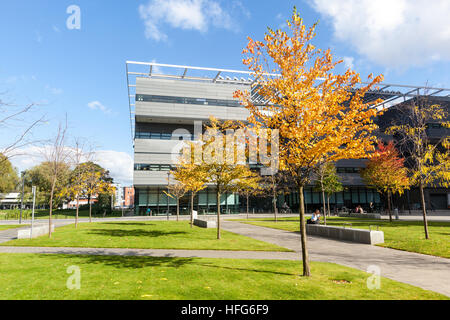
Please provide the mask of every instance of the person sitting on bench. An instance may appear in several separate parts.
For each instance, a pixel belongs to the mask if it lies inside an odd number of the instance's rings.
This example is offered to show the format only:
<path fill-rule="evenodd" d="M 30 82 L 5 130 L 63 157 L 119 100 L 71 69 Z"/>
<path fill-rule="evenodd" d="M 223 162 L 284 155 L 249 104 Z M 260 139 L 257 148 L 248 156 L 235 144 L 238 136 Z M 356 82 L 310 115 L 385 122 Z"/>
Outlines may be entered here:
<path fill-rule="evenodd" d="M 320 224 L 320 210 L 318 209 L 317 208 L 313 214 L 312 214 L 311 218 L 307 220 L 307 224 Z"/>

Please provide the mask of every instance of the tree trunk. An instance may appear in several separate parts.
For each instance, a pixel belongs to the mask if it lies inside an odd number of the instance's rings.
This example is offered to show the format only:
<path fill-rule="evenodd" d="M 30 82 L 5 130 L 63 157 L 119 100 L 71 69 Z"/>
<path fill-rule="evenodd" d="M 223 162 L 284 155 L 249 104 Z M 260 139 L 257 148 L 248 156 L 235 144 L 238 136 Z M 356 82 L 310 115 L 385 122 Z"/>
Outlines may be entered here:
<path fill-rule="evenodd" d="M 246 206 L 247 220 L 249 217 L 249 196 L 247 193 L 246 198 Z"/>
<path fill-rule="evenodd" d="M 51 228 L 52 222 L 52 218 L 53 200 L 54 190 L 55 186 L 55 182 L 53 182 L 51 190 L 50 199 L 49 219 L 49 232 L 48 234 L 50 239 L 52 234 Z"/>
<path fill-rule="evenodd" d="M 329 199 L 330 201 L 330 197 L 331 196 L 327 195 L 327 200 L 328 210 L 328 214 L 331 216 L 330 204 Z"/>
<path fill-rule="evenodd" d="M 177 202 L 176 213 L 177 217 L 177 221 L 179 221 L 179 197 L 176 198 Z"/>
<path fill-rule="evenodd" d="M 191 205 L 190 223 L 192 229 L 193 226 L 193 212 L 194 196 L 194 192 L 191 192 L 190 207 Z"/>
<path fill-rule="evenodd" d="M 218 189 L 217 189 L 216 193 L 217 209 L 217 239 L 220 240 L 220 207 L 220 193 Z"/>
<path fill-rule="evenodd" d="M 277 221 L 277 216 L 278 212 L 277 205 L 276 193 L 274 193 L 273 196 L 272 203 L 273 201 L 274 215 L 274 219 L 276 223 Z"/>
<path fill-rule="evenodd" d="M 322 196 L 323 208 L 324 222 L 325 226 L 327 222 L 326 219 L 326 213 L 327 215 L 326 208 L 325 197 L 325 193 L 323 189 L 322 190 Z"/>
<path fill-rule="evenodd" d="M 90 194 L 88 199 L 89 205 L 89 221 L 91 224 L 92 220 L 92 207 L 91 196 Z"/>
<path fill-rule="evenodd" d="M 78 224 L 79 208 L 79 195 L 77 194 L 76 198 L 77 202 L 76 209 L 75 224 L 75 228 L 77 228 Z"/>
<path fill-rule="evenodd" d="M 387 194 L 388 209 L 389 217 L 390 222 L 392 222 L 391 206 L 390 195 L 390 191 L 388 191 Z"/>
<path fill-rule="evenodd" d="M 301 238 L 302 250 L 303 275 L 304 276 L 308 277 L 311 275 L 310 272 L 309 260 L 307 246 L 306 226 L 305 219 L 304 199 L 303 190 L 303 185 L 299 185 L 299 197 L 300 201 L 299 205 L 300 227 Z"/>
<path fill-rule="evenodd" d="M 419 186 L 420 194 L 422 209 L 423 218 L 424 226 L 425 238 L 428 239 L 429 239 L 429 234 L 428 230 L 427 217 L 426 206 L 425 202 L 424 191 L 422 182 L 420 182 Z"/>

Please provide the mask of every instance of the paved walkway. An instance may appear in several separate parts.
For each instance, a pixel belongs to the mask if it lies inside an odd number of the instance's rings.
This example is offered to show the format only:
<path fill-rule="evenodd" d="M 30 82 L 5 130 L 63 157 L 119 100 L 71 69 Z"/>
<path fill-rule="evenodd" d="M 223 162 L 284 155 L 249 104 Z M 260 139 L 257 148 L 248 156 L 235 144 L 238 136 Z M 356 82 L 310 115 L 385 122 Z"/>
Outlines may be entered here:
<path fill-rule="evenodd" d="M 381 276 L 444 294 L 450 297 L 450 259 L 443 258 L 357 243 L 348 242 L 308 236 L 308 247 L 310 260 L 336 263 L 366 271 L 371 264 L 379 267 L 381 271 Z M 250 225 L 236 222 L 226 221 L 223 225 L 223 229 L 297 251 L 300 257 L 301 252 L 300 234 L 298 233 Z"/>

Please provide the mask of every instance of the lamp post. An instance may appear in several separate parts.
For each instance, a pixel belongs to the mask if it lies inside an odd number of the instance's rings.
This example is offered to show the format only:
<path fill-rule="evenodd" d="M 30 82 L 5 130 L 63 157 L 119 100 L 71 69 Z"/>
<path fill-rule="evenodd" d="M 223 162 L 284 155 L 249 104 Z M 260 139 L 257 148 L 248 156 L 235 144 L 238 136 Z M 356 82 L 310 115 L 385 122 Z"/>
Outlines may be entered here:
<path fill-rule="evenodd" d="M 30 239 L 32 238 L 33 230 L 34 217 L 35 207 L 36 188 L 36 186 L 32 186 L 33 199 L 32 214 L 31 226 L 30 235 Z"/>
<path fill-rule="evenodd" d="M 23 207 L 24 191 L 25 175 L 25 171 L 23 171 L 21 172 L 22 176 L 22 185 L 21 202 L 20 211 L 19 224 L 23 223 L 22 222 L 22 213 Z"/>
<path fill-rule="evenodd" d="M 167 192 L 167 220 L 169 220 L 169 187 L 170 171 L 167 172 L 168 176 Z"/>

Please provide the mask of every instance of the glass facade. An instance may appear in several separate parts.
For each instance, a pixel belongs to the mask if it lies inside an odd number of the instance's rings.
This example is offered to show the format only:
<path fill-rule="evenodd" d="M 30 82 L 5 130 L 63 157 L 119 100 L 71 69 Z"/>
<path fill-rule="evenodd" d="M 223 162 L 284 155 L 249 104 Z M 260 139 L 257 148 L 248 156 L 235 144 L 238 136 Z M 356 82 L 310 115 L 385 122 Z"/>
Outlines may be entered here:
<path fill-rule="evenodd" d="M 361 205 L 367 212 L 369 209 L 369 204 L 372 202 L 377 209 L 381 204 L 380 194 L 376 190 L 361 186 L 346 186 L 344 191 L 333 194 L 330 196 L 329 201 L 331 210 L 340 209 L 344 207 L 348 209 L 354 209 L 357 205 Z M 316 209 L 320 209 L 323 205 L 322 196 L 321 192 L 317 191 L 312 187 L 304 187 L 304 196 L 306 208 L 309 211 Z M 298 209 L 299 201 L 298 192 L 284 195 L 280 197 L 278 203 L 280 207 L 284 201 L 288 204 L 290 208 L 295 210 Z M 327 195 L 325 195 L 325 202 L 328 203 Z"/>
<path fill-rule="evenodd" d="M 171 103 L 181 104 L 202 105 L 224 106 L 229 107 L 242 107 L 238 100 L 226 100 L 218 99 L 196 98 L 181 97 L 171 96 L 151 95 L 141 94 L 136 94 L 136 101 L 148 102 Z"/>
<path fill-rule="evenodd" d="M 169 208 L 169 212 L 172 216 L 176 214 L 176 199 L 169 197 L 165 194 L 168 188 L 162 187 L 150 187 L 148 188 L 136 188 L 135 196 L 136 210 L 136 215 L 144 215 L 149 207 L 152 211 L 152 215 L 167 215 L 167 208 Z M 215 190 L 211 188 L 206 188 L 195 195 L 194 200 L 194 210 L 197 210 L 199 214 L 216 214 L 217 210 L 217 202 Z M 232 193 L 228 193 L 221 195 L 220 201 L 222 213 L 239 213 L 240 209 L 240 204 L 239 195 Z M 180 207 L 180 214 L 187 215 L 190 213 L 190 194 L 187 194 L 179 199 Z"/>
<path fill-rule="evenodd" d="M 143 164 L 135 163 L 134 166 L 134 170 L 137 171 L 169 171 L 173 169 L 173 168 L 171 165 L 167 164 Z"/>

